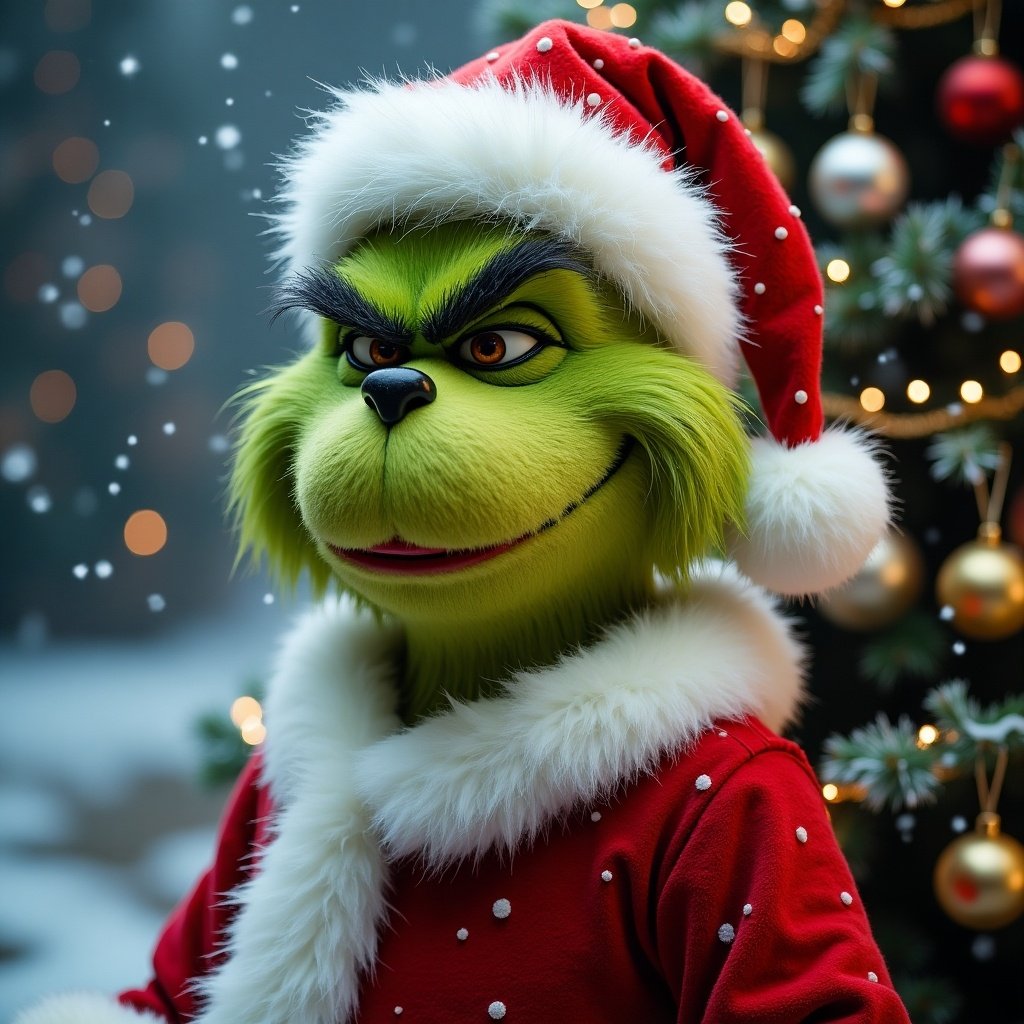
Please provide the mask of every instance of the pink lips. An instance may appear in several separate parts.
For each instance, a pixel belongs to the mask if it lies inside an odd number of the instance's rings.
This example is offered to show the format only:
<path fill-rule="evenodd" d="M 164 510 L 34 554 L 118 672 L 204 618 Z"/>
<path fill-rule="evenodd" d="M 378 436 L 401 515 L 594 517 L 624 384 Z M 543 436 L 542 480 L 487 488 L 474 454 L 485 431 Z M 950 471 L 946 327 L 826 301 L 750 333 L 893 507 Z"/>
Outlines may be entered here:
<path fill-rule="evenodd" d="M 345 549 L 332 545 L 328 545 L 334 555 L 343 560 L 365 568 L 398 575 L 413 575 L 455 571 L 489 560 L 515 547 L 523 538 L 486 548 L 455 551 L 443 549 L 419 547 L 398 538 L 393 539 L 367 549 Z"/>

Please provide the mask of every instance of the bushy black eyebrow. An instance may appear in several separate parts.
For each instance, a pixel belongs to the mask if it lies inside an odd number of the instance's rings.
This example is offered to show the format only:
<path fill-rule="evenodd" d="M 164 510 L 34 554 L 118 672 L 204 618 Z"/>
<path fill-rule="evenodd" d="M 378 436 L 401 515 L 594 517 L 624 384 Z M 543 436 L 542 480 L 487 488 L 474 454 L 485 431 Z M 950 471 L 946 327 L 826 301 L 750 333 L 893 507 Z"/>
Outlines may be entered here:
<path fill-rule="evenodd" d="M 281 315 L 291 309 L 305 309 L 342 326 L 352 328 L 365 335 L 396 344 L 409 345 L 414 337 L 414 330 L 400 318 L 379 308 L 329 267 L 305 268 L 277 288 L 274 301 L 268 309 L 272 323 Z"/>
<path fill-rule="evenodd" d="M 556 239 L 528 239 L 495 255 L 463 287 L 449 291 L 436 308 L 427 315 L 422 326 L 424 337 L 434 343 L 440 343 L 495 306 L 527 280 L 539 274 L 555 270 L 568 270 L 589 278 L 593 278 L 593 271 L 567 243 Z"/>

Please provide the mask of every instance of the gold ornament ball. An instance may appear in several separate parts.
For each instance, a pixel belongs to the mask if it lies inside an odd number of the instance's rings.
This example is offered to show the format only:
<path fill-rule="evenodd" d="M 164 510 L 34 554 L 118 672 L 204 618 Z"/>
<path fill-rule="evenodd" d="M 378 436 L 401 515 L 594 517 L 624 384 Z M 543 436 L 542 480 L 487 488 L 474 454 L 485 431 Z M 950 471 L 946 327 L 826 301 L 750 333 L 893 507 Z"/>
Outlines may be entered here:
<path fill-rule="evenodd" d="M 844 228 L 880 225 L 892 219 L 907 198 L 910 183 L 908 166 L 902 154 L 890 140 L 871 132 L 849 131 L 834 137 L 825 144 L 812 161 L 809 176 L 809 186 L 811 197 L 822 216 L 832 224 Z"/>
<path fill-rule="evenodd" d="M 941 567 L 936 584 L 937 599 L 941 605 L 952 607 L 954 614 L 952 626 L 963 635 L 980 640 L 997 640 L 1009 637 L 1024 627 L 1024 558 L 1018 548 L 1000 542 L 1000 529 L 993 523 L 984 523 L 979 531 L 978 539 L 963 545 L 950 554 Z"/>
<path fill-rule="evenodd" d="M 827 620 L 846 629 L 864 631 L 876 629 L 896 621 L 912 607 L 921 593 L 924 575 L 923 559 L 915 542 L 905 535 L 890 531 L 878 542 L 857 574 L 845 584 L 821 599 L 818 609 Z"/>
<path fill-rule="evenodd" d="M 989 930 L 1003 927 L 1011 923 L 1024 913 L 1024 846 L 1015 839 L 1000 832 L 998 815 L 983 812 L 979 817 L 977 830 L 953 841 L 940 855 L 934 874 L 934 888 L 938 901 L 947 914 L 959 925 L 978 930 Z"/>
<path fill-rule="evenodd" d="M 768 166 L 787 192 L 791 191 L 796 182 L 796 162 L 791 150 L 779 136 L 763 128 L 750 129 L 751 141 L 764 158 Z"/>

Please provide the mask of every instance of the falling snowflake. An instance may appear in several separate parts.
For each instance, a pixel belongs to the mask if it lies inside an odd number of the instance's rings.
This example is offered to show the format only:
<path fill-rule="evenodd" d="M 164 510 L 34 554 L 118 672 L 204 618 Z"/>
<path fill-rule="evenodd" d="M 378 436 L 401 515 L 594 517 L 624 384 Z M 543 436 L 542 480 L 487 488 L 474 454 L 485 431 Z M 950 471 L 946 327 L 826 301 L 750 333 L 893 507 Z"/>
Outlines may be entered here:
<path fill-rule="evenodd" d="M 84 563 L 80 563 L 73 566 L 72 573 L 77 579 L 82 580 L 87 577 L 89 570 L 88 566 Z"/>
<path fill-rule="evenodd" d="M 30 489 L 26 496 L 29 508 L 35 513 L 42 514 L 49 512 L 52 507 L 52 499 L 47 489 L 41 486 L 37 486 Z"/>
<path fill-rule="evenodd" d="M 122 75 L 131 78 L 141 70 L 141 64 L 135 56 L 131 55 L 126 55 L 119 63 L 119 69 Z"/>
<path fill-rule="evenodd" d="M 101 579 L 108 579 L 113 573 L 113 566 L 108 560 L 99 560 L 94 566 L 94 571 L 97 577 Z"/>
<path fill-rule="evenodd" d="M 80 257 L 76 255 L 70 255 L 63 259 L 61 265 L 62 274 L 66 277 L 72 279 L 78 278 L 82 273 L 84 269 L 84 260 Z"/>
<path fill-rule="evenodd" d="M 46 283 L 39 287 L 38 294 L 39 301 L 47 304 L 53 303 L 59 296 L 59 289 L 53 283 Z"/>
<path fill-rule="evenodd" d="M 165 435 L 169 436 L 173 435 L 176 431 L 176 427 L 175 423 L 171 422 L 167 422 L 163 424 L 162 430 Z"/>
<path fill-rule="evenodd" d="M 166 601 L 162 595 L 156 593 L 148 595 L 147 602 L 148 607 L 151 612 L 158 613 L 164 610 L 166 606 Z"/>
<path fill-rule="evenodd" d="M 239 63 L 237 56 L 231 53 L 224 53 L 220 59 L 220 63 L 221 67 L 228 70 L 232 70 L 237 68 Z"/>
<path fill-rule="evenodd" d="M 59 309 L 60 320 L 63 326 L 74 331 L 84 326 L 88 319 L 86 310 L 79 302 L 68 302 L 62 304 Z"/>
<path fill-rule="evenodd" d="M 35 472 L 37 465 L 37 459 L 34 450 L 27 444 L 19 443 L 11 446 L 6 450 L 0 462 L 0 475 L 10 483 L 20 483 L 30 478 Z"/>
<path fill-rule="evenodd" d="M 247 5 L 240 5 L 233 10 L 231 17 L 232 22 L 237 25 L 246 25 L 252 22 L 254 14 L 253 9 Z"/>
<path fill-rule="evenodd" d="M 241 140 L 241 133 L 235 125 L 225 124 L 218 128 L 215 133 L 215 142 L 218 147 L 224 150 L 230 150 L 237 146 Z"/>
<path fill-rule="evenodd" d="M 129 468 L 130 461 L 127 455 L 123 454 L 120 454 L 115 457 L 114 464 L 116 468 L 123 471 Z"/>

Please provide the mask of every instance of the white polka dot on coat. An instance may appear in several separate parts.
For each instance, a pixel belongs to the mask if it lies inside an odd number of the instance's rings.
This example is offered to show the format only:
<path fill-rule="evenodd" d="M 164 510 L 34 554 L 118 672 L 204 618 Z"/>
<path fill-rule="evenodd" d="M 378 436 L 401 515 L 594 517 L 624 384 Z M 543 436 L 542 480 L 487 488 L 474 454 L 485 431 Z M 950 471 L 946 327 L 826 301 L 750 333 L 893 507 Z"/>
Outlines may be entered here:
<path fill-rule="evenodd" d="M 505 1004 L 500 1000 L 496 1000 L 489 1005 L 487 1011 L 490 1018 L 494 1020 L 501 1020 L 506 1016 L 507 1008 Z"/>
<path fill-rule="evenodd" d="M 510 915 L 512 910 L 510 901 L 506 898 L 502 898 L 495 901 L 492 906 L 492 913 L 494 917 L 500 920 L 507 919 Z"/>
<path fill-rule="evenodd" d="M 553 42 L 550 38 L 545 36 L 538 40 L 536 47 L 537 51 L 541 53 L 549 52 L 553 46 Z"/>
<path fill-rule="evenodd" d="M 706 774 L 701 774 L 695 780 L 694 785 L 697 790 L 703 792 L 711 788 L 712 782 L 711 777 Z"/>

